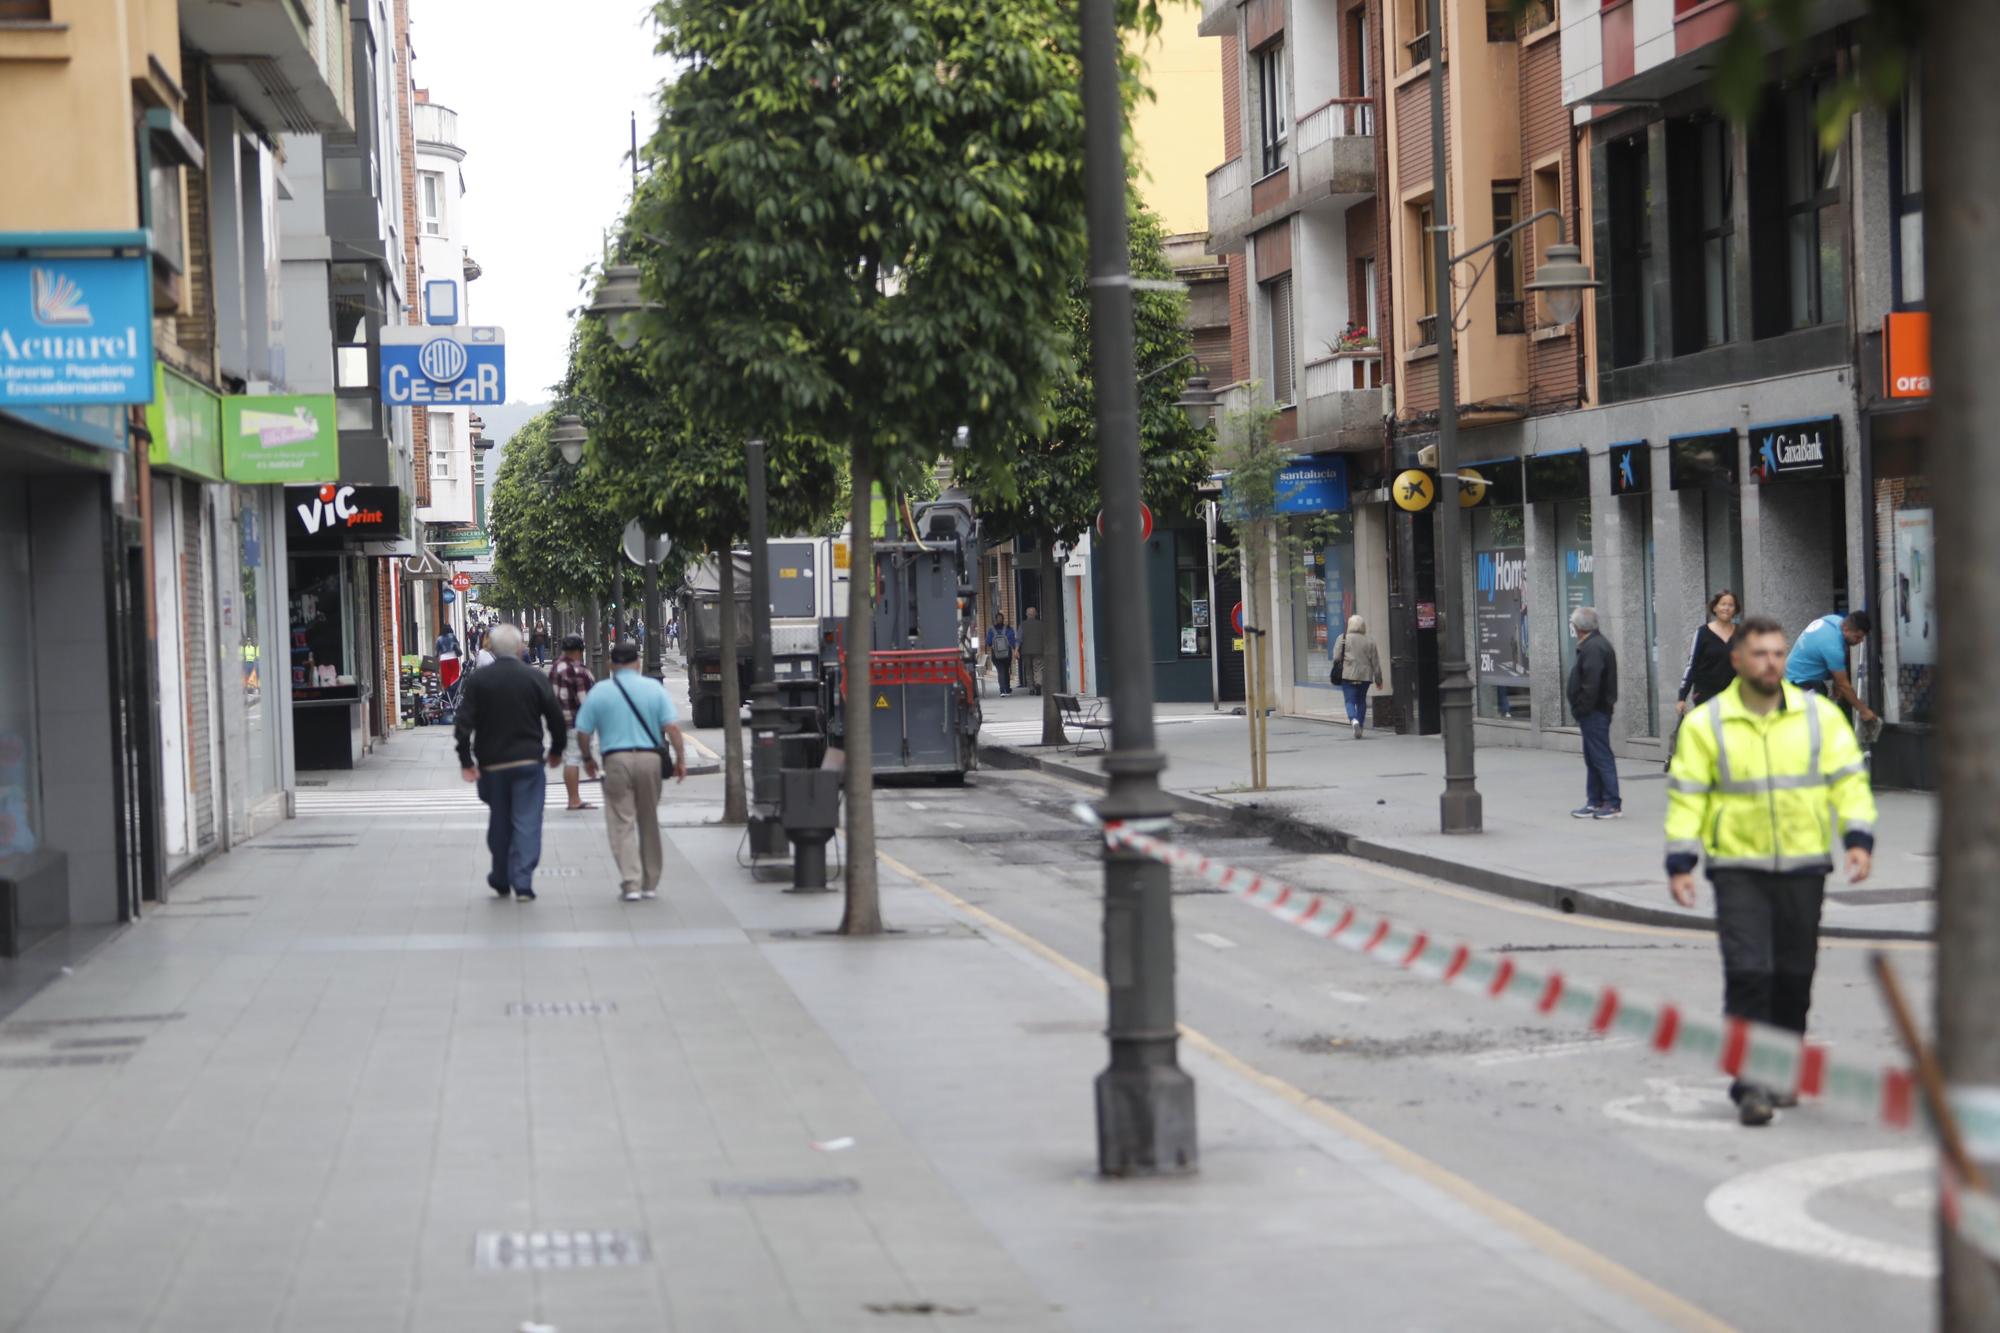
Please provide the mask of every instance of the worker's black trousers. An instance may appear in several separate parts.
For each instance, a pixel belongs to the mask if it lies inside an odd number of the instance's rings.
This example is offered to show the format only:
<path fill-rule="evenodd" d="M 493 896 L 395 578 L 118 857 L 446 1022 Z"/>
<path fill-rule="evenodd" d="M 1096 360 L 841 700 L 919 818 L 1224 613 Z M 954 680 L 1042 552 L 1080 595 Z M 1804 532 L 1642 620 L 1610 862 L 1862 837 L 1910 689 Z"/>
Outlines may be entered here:
<path fill-rule="evenodd" d="M 1724 1009 L 1727 1016 L 1747 1019 L 1804 1034 L 1810 1005 L 1825 878 L 1823 872 L 1787 873 L 1735 869 L 1711 870 L 1724 975 Z M 1732 1097 L 1739 1096 L 1745 1084 L 1741 1079 L 1732 1087 Z"/>

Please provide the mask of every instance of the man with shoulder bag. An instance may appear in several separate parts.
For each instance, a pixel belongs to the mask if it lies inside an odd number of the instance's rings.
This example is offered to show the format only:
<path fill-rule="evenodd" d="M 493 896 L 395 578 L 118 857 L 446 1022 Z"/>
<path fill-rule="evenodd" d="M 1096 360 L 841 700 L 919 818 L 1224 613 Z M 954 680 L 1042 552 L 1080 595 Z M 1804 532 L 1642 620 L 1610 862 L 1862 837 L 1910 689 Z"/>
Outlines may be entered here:
<path fill-rule="evenodd" d="M 686 779 L 685 746 L 672 697 L 660 681 L 642 675 L 639 644 L 625 639 L 611 650 L 612 675 L 586 695 L 576 717 L 576 730 L 595 738 L 602 760 L 607 832 L 620 877 L 620 899 L 629 902 L 657 898 L 663 855 L 658 809 L 663 781 L 669 773 L 680 783 Z M 586 761 L 586 773 L 596 777 L 596 764 Z"/>

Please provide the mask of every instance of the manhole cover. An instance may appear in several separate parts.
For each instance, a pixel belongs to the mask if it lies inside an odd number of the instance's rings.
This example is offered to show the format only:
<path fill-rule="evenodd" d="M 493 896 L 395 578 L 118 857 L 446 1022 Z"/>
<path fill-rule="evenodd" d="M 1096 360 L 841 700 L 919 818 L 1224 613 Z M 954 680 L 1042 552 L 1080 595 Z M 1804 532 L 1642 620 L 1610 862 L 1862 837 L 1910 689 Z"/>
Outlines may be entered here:
<path fill-rule="evenodd" d="M 475 1238 L 474 1269 L 490 1271 L 635 1266 L 652 1261 L 648 1234 L 636 1230 L 568 1230 L 513 1232 L 479 1232 Z"/>
<path fill-rule="evenodd" d="M 510 1017 L 602 1016 L 618 1012 L 616 1003 L 611 1001 L 564 1001 L 560 1002 L 523 1002 L 506 1004 L 506 1014 Z"/>
<path fill-rule="evenodd" d="M 780 1178 L 746 1179 L 711 1182 L 712 1193 L 719 1197 L 796 1197 L 853 1195 L 859 1191 L 860 1185 L 856 1179 L 842 1177 L 827 1178 Z"/>

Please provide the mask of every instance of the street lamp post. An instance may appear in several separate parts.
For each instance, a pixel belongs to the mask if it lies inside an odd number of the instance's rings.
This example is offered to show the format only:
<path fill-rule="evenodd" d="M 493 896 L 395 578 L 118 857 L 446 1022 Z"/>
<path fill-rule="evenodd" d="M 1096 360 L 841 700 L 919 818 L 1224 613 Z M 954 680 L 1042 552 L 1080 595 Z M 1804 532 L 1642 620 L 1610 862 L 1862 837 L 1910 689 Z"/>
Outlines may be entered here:
<path fill-rule="evenodd" d="M 752 787 L 752 810 L 749 826 L 751 856 L 783 857 L 790 848 L 779 814 L 782 795 L 779 738 L 782 709 L 777 696 L 772 645 L 766 443 L 759 438 L 746 443 L 746 459 L 751 559 L 752 681 L 750 704 Z"/>
<path fill-rule="evenodd" d="M 1439 407 L 1437 453 L 1441 500 L 1434 506 L 1440 579 L 1439 617 L 1443 643 L 1440 666 L 1440 706 L 1445 755 L 1445 787 L 1440 800 L 1441 829 L 1446 834 L 1480 832 L 1483 824 L 1482 800 L 1476 786 L 1473 731 L 1474 689 L 1467 649 L 1464 584 L 1460 553 L 1462 534 L 1456 483 L 1458 412 L 1456 401 L 1455 321 L 1464 304 L 1452 301 L 1452 267 L 1549 216 L 1562 223 L 1559 210 L 1543 210 L 1461 254 L 1453 255 L 1449 209 L 1444 96 L 1445 52 L 1440 0 L 1427 0 L 1429 29 L 1433 43 L 1429 80 L 1433 166 L 1433 235 L 1434 288 L 1441 308 L 1436 312 Z M 1544 294 L 1550 316 L 1563 326 L 1574 322 L 1580 312 L 1583 292 L 1597 285 L 1580 259 L 1580 249 L 1565 241 L 1551 246 L 1528 290 Z"/>
<path fill-rule="evenodd" d="M 1104 762 L 1111 785 L 1098 811 L 1105 820 L 1154 825 L 1173 813 L 1158 780 L 1166 761 L 1155 745 L 1149 606 L 1144 592 L 1137 389 L 1122 136 L 1124 125 L 1114 0 L 1080 0 L 1093 370 L 1099 448 L 1098 475 L 1104 504 L 1108 642 L 1127 647 L 1111 660 L 1112 745 Z M 1095 1084 L 1099 1170 L 1110 1177 L 1189 1173 L 1198 1164 L 1194 1083 L 1178 1063 L 1170 870 L 1120 845 L 1104 854 L 1104 966 L 1108 995 L 1109 1063 Z"/>

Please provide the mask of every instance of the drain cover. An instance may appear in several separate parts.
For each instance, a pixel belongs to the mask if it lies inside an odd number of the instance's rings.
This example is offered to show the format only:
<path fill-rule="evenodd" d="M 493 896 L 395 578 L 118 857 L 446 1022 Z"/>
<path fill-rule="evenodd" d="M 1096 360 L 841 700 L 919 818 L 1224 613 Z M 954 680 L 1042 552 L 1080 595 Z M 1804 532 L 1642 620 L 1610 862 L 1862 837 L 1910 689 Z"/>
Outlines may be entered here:
<path fill-rule="evenodd" d="M 574 1230 L 513 1232 L 479 1232 L 475 1238 L 474 1269 L 489 1271 L 634 1266 L 651 1262 L 649 1235 L 640 1231 Z"/>
<path fill-rule="evenodd" d="M 790 1197 L 851 1195 L 858 1192 L 861 1184 L 853 1178 L 835 1177 L 831 1178 L 781 1178 L 747 1179 L 711 1182 L 712 1192 L 718 1197 Z"/>
<path fill-rule="evenodd" d="M 618 1009 L 614 1001 L 564 1001 L 560 1002 L 541 1002 L 509 1003 L 506 1007 L 506 1014 L 511 1017 L 600 1016 L 616 1013 Z"/>

